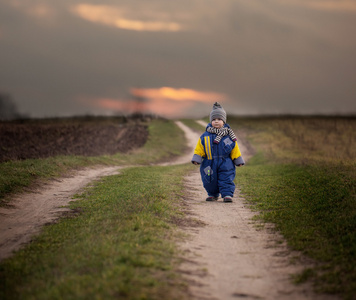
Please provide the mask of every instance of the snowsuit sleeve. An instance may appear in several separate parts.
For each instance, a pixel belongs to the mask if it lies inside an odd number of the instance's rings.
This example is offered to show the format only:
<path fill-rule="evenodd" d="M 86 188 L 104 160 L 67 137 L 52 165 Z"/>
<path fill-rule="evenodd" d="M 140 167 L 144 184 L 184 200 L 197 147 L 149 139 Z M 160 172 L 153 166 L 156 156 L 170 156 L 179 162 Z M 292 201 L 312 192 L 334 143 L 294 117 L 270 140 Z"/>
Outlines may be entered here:
<path fill-rule="evenodd" d="M 243 158 L 242 158 L 240 150 L 238 145 L 236 141 L 235 140 L 235 145 L 232 151 L 231 152 L 230 156 L 235 165 L 244 165 L 245 163 Z"/>
<path fill-rule="evenodd" d="M 194 162 L 198 162 L 196 163 L 200 164 L 202 163 L 202 158 L 206 156 L 204 149 L 204 147 L 201 141 L 201 138 L 199 138 L 198 142 L 194 151 L 193 159 L 192 157 L 192 161 L 191 159 L 192 163 Z"/>

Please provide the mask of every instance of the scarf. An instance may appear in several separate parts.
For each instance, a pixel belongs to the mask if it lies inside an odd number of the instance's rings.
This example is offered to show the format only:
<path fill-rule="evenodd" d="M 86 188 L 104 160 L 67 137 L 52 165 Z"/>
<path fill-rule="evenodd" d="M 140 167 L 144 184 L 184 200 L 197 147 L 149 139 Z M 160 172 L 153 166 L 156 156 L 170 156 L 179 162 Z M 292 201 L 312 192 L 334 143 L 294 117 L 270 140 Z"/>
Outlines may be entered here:
<path fill-rule="evenodd" d="M 220 129 L 212 127 L 207 127 L 206 131 L 207 130 L 210 133 L 216 134 L 217 135 L 213 142 L 217 144 L 221 141 L 222 137 L 229 135 L 231 139 L 235 142 L 237 139 L 232 129 L 224 127 L 225 128 L 220 128 Z"/>

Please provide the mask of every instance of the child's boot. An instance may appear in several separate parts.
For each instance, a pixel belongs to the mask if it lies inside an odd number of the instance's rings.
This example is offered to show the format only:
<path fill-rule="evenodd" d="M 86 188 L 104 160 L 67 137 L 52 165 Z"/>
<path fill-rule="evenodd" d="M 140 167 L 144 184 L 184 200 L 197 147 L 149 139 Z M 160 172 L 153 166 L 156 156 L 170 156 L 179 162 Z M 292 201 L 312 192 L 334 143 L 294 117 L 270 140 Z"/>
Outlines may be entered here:
<path fill-rule="evenodd" d="M 223 202 L 232 202 L 232 198 L 233 197 L 228 196 L 224 197 Z"/>
<path fill-rule="evenodd" d="M 206 198 L 206 201 L 217 201 L 218 199 L 218 197 L 216 197 L 210 196 Z"/>

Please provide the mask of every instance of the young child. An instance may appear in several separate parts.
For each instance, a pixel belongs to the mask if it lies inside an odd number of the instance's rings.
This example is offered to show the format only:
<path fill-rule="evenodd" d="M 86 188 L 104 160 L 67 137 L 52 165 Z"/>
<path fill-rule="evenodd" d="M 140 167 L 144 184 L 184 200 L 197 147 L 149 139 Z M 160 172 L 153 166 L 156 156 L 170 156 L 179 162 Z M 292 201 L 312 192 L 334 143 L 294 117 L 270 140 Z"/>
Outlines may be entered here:
<path fill-rule="evenodd" d="M 192 163 L 197 165 L 201 163 L 200 172 L 204 187 L 208 194 L 206 201 L 217 201 L 220 193 L 224 202 L 232 202 L 232 198 L 234 193 L 235 187 L 234 181 L 235 175 L 235 166 L 239 167 L 245 164 L 236 140 L 236 137 L 228 124 L 226 124 L 226 112 L 218 102 L 216 102 L 210 114 L 210 123 L 207 125 L 205 133 L 201 135 L 194 152 Z"/>

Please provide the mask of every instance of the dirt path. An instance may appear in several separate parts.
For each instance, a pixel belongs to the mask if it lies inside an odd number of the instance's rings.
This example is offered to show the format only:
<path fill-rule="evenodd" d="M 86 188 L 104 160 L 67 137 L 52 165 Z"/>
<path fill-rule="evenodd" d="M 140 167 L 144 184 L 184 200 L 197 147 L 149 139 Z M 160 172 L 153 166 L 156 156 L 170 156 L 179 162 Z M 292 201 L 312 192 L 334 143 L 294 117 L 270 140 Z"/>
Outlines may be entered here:
<path fill-rule="evenodd" d="M 0 261 L 10 256 L 15 251 L 19 249 L 30 241 L 34 235 L 39 233 L 40 229 L 46 224 L 54 221 L 60 217 L 62 213 L 71 210 L 63 207 L 68 205 L 70 201 L 73 201 L 72 196 L 80 191 L 89 184 L 103 176 L 116 175 L 121 167 L 116 166 L 112 167 L 88 168 L 75 173 L 71 176 L 53 180 L 40 186 L 34 191 L 17 195 L 13 198 L 11 204 L 15 207 L 11 208 L 0 208 Z M 190 160 L 191 152 L 189 152 L 172 162 L 159 164 L 163 166 L 185 163 Z M 176 124 L 185 131 L 189 144 L 192 144 L 194 136 L 189 136 L 190 130 L 180 122 Z"/>
<path fill-rule="evenodd" d="M 303 265 L 290 263 L 291 259 L 297 254 L 290 251 L 281 236 L 266 227 L 264 229 L 258 228 L 257 223 L 250 219 L 255 215 L 248 207 L 237 188 L 233 203 L 223 203 L 221 199 L 217 202 L 205 202 L 206 194 L 201 181 L 198 166 L 197 171 L 186 178 L 186 197 L 187 209 L 193 217 L 203 222 L 204 226 L 184 228 L 185 233 L 188 233 L 188 237 L 181 245 L 185 255 L 185 260 L 181 267 L 182 272 L 190 283 L 190 290 L 192 294 L 192 299 L 219 299 L 223 300 L 234 299 L 286 299 L 290 300 L 297 299 L 338 299 L 331 296 L 314 294 L 310 285 L 294 286 L 289 279 L 290 275 L 303 269 Z M 251 157 L 251 151 L 238 139 L 239 145 L 245 159 Z M 196 133 L 188 133 L 195 136 L 189 139 L 195 142 L 190 146 L 194 147 L 199 137 Z"/>
<path fill-rule="evenodd" d="M 284 239 L 267 229 L 259 230 L 251 219 L 254 214 L 246 205 L 244 199 L 240 197 L 238 189 L 233 203 L 226 203 L 218 202 L 210 203 L 205 201 L 206 194 L 202 186 L 198 169 L 186 178 L 187 210 L 196 218 L 206 225 L 198 227 L 185 227 L 184 232 L 188 234 L 187 239 L 179 245 L 184 252 L 185 262 L 181 265 L 181 270 L 190 284 L 192 299 L 304 299 L 336 299 L 335 297 L 314 295 L 310 286 L 297 287 L 291 284 L 288 279 L 290 274 L 302 269 L 302 265 L 293 265 L 289 263 L 294 254 L 290 252 L 284 243 L 275 243 Z M 38 233 L 42 226 L 57 219 L 62 212 L 69 209 L 60 207 L 68 205 L 74 194 L 79 192 L 91 182 L 102 176 L 112 175 L 118 172 L 119 167 L 107 167 L 103 168 L 82 170 L 71 177 L 61 179 L 48 183 L 32 193 L 18 195 L 12 203 L 16 207 L 12 209 L 0 208 L 0 260 L 10 256 L 12 252 L 31 240 L 32 236 Z M 191 149 L 195 147 L 199 134 L 193 132 L 181 122 L 176 123 L 184 131 Z M 177 164 L 189 162 L 192 156 L 192 150 L 185 155 L 170 164 Z M 244 158 L 248 158 L 252 152 L 239 140 L 239 145 L 243 154 Z"/>
<path fill-rule="evenodd" d="M 67 208 L 62 208 L 72 201 L 72 196 L 77 193 L 91 182 L 103 176 L 107 176 L 117 173 L 119 167 L 106 167 L 91 169 L 84 169 L 74 174 L 70 177 L 66 177 L 51 181 L 38 187 L 36 190 L 26 194 L 19 194 L 14 197 L 11 203 L 15 207 L 11 208 L 0 208 L 0 260 L 8 257 L 26 243 L 30 242 L 33 235 L 37 234 L 44 225 L 57 219 L 64 212 L 70 210 Z"/>

